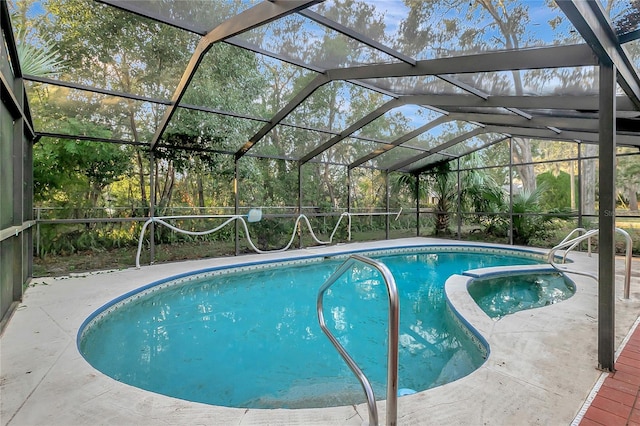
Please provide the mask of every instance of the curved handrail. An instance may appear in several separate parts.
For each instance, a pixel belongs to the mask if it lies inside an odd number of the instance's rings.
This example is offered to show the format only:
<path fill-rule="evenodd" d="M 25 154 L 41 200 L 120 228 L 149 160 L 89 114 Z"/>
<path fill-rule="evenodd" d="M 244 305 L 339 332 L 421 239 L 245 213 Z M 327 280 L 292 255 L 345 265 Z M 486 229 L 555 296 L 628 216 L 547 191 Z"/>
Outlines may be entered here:
<path fill-rule="evenodd" d="M 570 239 L 573 234 L 579 232 L 587 232 L 589 231 L 585 228 L 580 227 L 572 230 L 558 245 L 561 245 Z"/>
<path fill-rule="evenodd" d="M 325 282 L 319 290 L 317 298 L 317 313 L 320 326 L 322 330 L 340 354 L 359 381 L 367 397 L 369 420 L 369 426 L 378 426 L 378 415 L 374 391 L 368 379 L 344 348 L 332 334 L 326 325 L 323 310 L 323 299 L 325 291 L 334 284 L 341 275 L 352 267 L 354 263 L 359 262 L 364 263 L 378 270 L 382 275 L 386 285 L 389 299 L 388 333 L 387 374 L 387 406 L 386 425 L 396 425 L 397 419 L 398 365 L 399 323 L 399 301 L 396 283 L 389 269 L 382 263 L 363 256 L 354 254 L 350 256 Z"/>
<path fill-rule="evenodd" d="M 558 245 L 561 245 L 570 239 L 573 234 L 576 233 L 582 232 L 587 233 L 588 231 L 587 229 L 580 227 L 576 228 L 569 233 Z M 591 256 L 592 252 L 591 240 L 589 237 L 588 242 L 588 255 Z M 563 258 L 563 264 L 566 260 L 566 252 Z M 570 248 L 567 252 L 571 250 Z"/>
<path fill-rule="evenodd" d="M 269 250 L 261 250 L 256 247 L 252 241 L 246 222 L 243 215 L 194 215 L 172 216 L 154 216 L 145 221 L 141 230 L 136 257 L 136 268 L 140 269 L 140 259 L 145 232 L 149 224 L 154 223 L 158 223 L 163 225 L 174 231 L 188 235 L 198 236 L 207 235 L 217 231 L 235 220 L 239 220 L 242 223 L 249 246 L 253 250 L 258 254 L 283 252 L 289 249 L 295 240 L 296 231 L 301 220 L 304 220 L 309 230 L 312 237 L 318 244 L 325 245 L 331 244 L 344 216 L 348 218 L 348 241 L 351 241 L 351 216 L 370 215 L 396 215 L 396 221 L 402 212 L 402 208 L 398 213 L 353 213 L 345 212 L 341 214 L 327 242 L 319 239 L 314 232 L 307 216 L 302 213 L 297 217 L 293 228 L 292 235 L 287 245 L 279 249 Z M 204 231 L 190 231 L 181 229 L 166 222 L 165 220 L 176 219 L 210 219 L 213 218 L 227 218 L 227 220 L 217 227 Z M 252 222 L 258 221 L 252 219 L 250 210 L 248 220 Z"/>
<path fill-rule="evenodd" d="M 632 252 L 632 240 L 628 232 L 620 228 L 615 228 L 616 231 L 624 236 L 626 244 L 625 261 L 625 273 L 624 296 L 625 299 L 629 299 L 630 295 L 630 282 L 631 274 Z"/>
<path fill-rule="evenodd" d="M 556 269 L 563 272 L 569 272 L 588 276 L 597 280 L 599 276 L 588 273 L 579 271 L 567 271 L 556 266 L 554 260 L 556 251 L 561 249 L 566 248 L 565 252 L 562 259 L 564 264 L 567 254 L 581 242 L 585 240 L 589 240 L 589 256 L 591 253 L 591 237 L 599 233 L 598 229 L 587 231 L 583 228 L 576 228 L 557 245 L 550 250 L 548 254 L 547 261 Z M 630 294 L 631 264 L 632 260 L 632 240 L 629 234 L 622 229 L 616 227 L 615 231 L 624 236 L 626 244 L 625 257 L 625 265 L 624 298 L 629 300 Z M 586 231 L 583 235 L 570 239 L 568 238 L 577 231 Z"/>
<path fill-rule="evenodd" d="M 589 250 L 589 256 L 591 253 L 591 237 L 598 234 L 599 230 L 590 230 L 588 231 L 583 228 L 576 228 L 560 243 L 551 249 L 548 255 L 548 262 L 552 264 L 555 257 L 555 252 L 560 249 L 567 248 L 564 254 L 562 259 L 562 263 L 565 263 L 567 254 L 573 249 L 580 243 L 585 240 L 588 240 Z M 568 238 L 577 231 L 586 231 L 583 235 L 570 239 Z"/>

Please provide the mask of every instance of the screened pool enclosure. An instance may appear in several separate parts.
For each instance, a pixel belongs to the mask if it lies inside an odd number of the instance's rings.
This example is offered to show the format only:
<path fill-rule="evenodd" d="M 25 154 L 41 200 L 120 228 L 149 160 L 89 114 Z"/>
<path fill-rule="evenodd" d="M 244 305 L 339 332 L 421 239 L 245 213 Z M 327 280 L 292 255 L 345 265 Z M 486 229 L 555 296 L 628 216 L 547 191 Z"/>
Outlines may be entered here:
<path fill-rule="evenodd" d="M 599 365 L 610 369 L 613 365 L 615 227 L 639 224 L 637 195 L 640 188 L 640 1 L 531 1 L 457 0 L 319 1 L 45 0 L 2 0 L 2 118 L 0 220 L 1 311 L 4 325 L 33 274 L 33 257 L 57 251 L 77 252 L 83 240 L 89 249 L 109 239 L 111 246 L 136 245 L 145 220 L 168 216 L 242 216 L 259 207 L 264 217 L 247 228 L 257 246 L 265 250 L 281 247 L 294 235 L 296 248 L 315 244 L 303 222 L 294 230 L 294 221 L 303 213 L 316 233 L 339 243 L 360 235 L 363 239 L 428 235 L 526 245 L 540 244 L 539 229 L 599 228 Z M 153 221 L 143 238 L 145 262 L 153 262 L 156 245 L 183 240 Z M 246 232 L 237 222 L 211 237 L 218 244 L 229 243 L 230 255 L 248 251 Z M 220 220 L 182 217 L 171 223 L 198 232 L 219 224 Z"/>

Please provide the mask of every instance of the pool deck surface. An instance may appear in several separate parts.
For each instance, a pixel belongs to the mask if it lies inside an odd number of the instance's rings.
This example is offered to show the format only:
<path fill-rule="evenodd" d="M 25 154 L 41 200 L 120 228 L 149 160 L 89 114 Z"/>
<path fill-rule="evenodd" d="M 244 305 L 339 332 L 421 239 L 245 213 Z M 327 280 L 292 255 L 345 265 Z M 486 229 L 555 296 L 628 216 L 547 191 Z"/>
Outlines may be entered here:
<path fill-rule="evenodd" d="M 640 403 L 637 398 L 640 387 L 640 259 L 634 258 L 632 264 L 631 297 L 627 300 L 622 298 L 624 258 L 616 260 L 616 325 L 617 372 L 608 376 L 597 369 L 597 283 L 592 279 L 581 275 L 567 274 L 576 284 L 576 294 L 568 300 L 542 308 L 518 312 L 494 321 L 481 311 L 465 290 L 470 276 L 456 275 L 447 280 L 446 292 L 451 304 L 490 344 L 490 356 L 480 368 L 467 376 L 446 385 L 400 398 L 398 402 L 398 425 L 626 425 L 640 424 Z M 33 280 L 0 339 L 0 425 L 256 425 L 361 425 L 368 420 L 366 404 L 321 409 L 273 410 L 228 408 L 190 402 L 142 390 L 116 381 L 96 370 L 83 359 L 76 346 L 77 333 L 85 319 L 102 305 L 129 291 L 173 275 L 218 266 L 313 255 L 329 255 L 344 251 L 442 243 L 468 245 L 473 243 L 416 238 L 369 243 L 356 243 L 267 254 L 161 264 L 134 269 L 77 275 L 61 278 L 38 278 Z M 597 272 L 597 258 L 581 253 L 571 253 L 572 267 L 583 272 Z M 385 424 L 385 402 L 378 403 L 380 424 Z"/>

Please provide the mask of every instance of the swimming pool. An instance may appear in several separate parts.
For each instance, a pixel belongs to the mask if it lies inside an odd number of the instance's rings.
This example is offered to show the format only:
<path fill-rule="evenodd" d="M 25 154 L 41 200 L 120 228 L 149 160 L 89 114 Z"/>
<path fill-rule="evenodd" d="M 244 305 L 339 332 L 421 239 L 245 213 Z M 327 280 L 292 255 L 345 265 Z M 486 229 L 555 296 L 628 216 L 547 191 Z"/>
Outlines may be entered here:
<path fill-rule="evenodd" d="M 267 408 L 321 407 L 359 403 L 364 400 L 359 384 L 319 330 L 314 308 L 317 289 L 344 259 L 325 259 L 316 257 L 275 264 L 264 263 L 245 265 L 240 268 L 215 269 L 154 283 L 111 302 L 91 315 L 79 330 L 78 345 L 81 353 L 96 368 L 117 380 L 148 390 L 189 400 L 227 406 Z M 532 255 L 506 255 L 505 251 L 485 250 L 481 253 L 465 248 L 439 247 L 371 251 L 365 254 L 383 261 L 394 274 L 401 295 L 400 354 L 399 383 L 401 388 L 421 390 L 440 385 L 469 374 L 484 362 L 487 350 L 476 336 L 460 326 L 444 303 L 443 284 L 447 277 L 465 270 L 491 266 L 539 263 Z M 338 283 L 325 300 L 325 312 L 334 333 L 369 377 L 378 396 L 384 395 L 385 384 L 386 292 L 378 273 L 366 268 L 355 268 L 342 283 Z M 365 322 L 358 321 L 365 313 L 369 316 Z"/>

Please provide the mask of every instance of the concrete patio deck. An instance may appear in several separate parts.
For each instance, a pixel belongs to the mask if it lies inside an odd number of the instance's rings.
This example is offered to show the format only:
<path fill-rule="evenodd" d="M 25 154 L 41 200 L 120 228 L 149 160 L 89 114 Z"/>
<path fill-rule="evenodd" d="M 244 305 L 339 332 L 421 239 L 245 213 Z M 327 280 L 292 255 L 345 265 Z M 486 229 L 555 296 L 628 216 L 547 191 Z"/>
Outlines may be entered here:
<path fill-rule="evenodd" d="M 140 269 L 130 269 L 57 278 L 34 279 L 0 339 L 0 424 L 13 426 L 28 425 L 190 425 L 209 424 L 232 425 L 362 425 L 367 419 L 366 405 L 320 409 L 274 410 L 228 408 L 190 402 L 142 390 L 116 381 L 96 370 L 86 362 L 76 347 L 77 332 L 84 320 L 99 307 L 128 291 L 169 276 L 210 267 L 261 260 L 294 258 L 298 256 L 323 255 L 352 250 L 444 243 L 423 237 L 371 243 L 359 243 L 291 251 L 280 254 L 255 255 L 145 266 Z M 575 296 L 558 304 L 508 315 L 498 321 L 490 320 L 464 292 L 452 290 L 450 296 L 455 307 L 488 341 L 491 351 L 488 361 L 470 375 L 446 385 L 400 398 L 398 405 L 398 425 L 567 425 L 581 420 L 585 402 L 602 374 L 597 368 L 597 285 L 593 279 L 570 273 L 577 287 Z M 622 343 L 640 314 L 640 259 L 634 258 L 630 300 L 622 300 L 623 262 L 621 257 L 617 263 L 616 296 L 616 346 Z M 597 260 L 575 252 L 570 256 L 578 270 L 596 272 Z M 381 424 L 385 421 L 384 402 L 379 402 Z M 471 244 L 447 240 L 445 244 Z M 464 280 L 460 275 L 452 280 Z"/>

